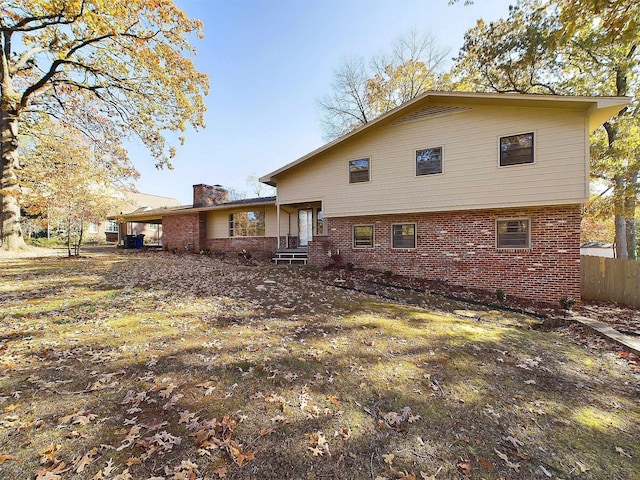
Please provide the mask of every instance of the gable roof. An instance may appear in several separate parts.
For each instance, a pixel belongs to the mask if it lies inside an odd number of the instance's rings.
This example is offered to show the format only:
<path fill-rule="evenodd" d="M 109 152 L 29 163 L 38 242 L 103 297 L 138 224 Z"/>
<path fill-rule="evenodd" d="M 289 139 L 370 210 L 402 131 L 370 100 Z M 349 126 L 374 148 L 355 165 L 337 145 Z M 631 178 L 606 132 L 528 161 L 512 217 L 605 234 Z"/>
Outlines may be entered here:
<path fill-rule="evenodd" d="M 615 115 L 631 101 L 630 97 L 563 96 L 555 95 L 457 92 L 429 91 L 394 109 L 366 124 L 340 137 L 260 178 L 259 181 L 272 186 L 276 186 L 276 177 L 280 174 L 336 147 L 364 134 L 377 126 L 413 120 L 467 110 L 459 104 L 498 106 L 552 108 L 564 108 L 585 111 L 589 119 L 589 127 L 591 132 Z M 418 110 L 421 106 L 425 107 Z"/>

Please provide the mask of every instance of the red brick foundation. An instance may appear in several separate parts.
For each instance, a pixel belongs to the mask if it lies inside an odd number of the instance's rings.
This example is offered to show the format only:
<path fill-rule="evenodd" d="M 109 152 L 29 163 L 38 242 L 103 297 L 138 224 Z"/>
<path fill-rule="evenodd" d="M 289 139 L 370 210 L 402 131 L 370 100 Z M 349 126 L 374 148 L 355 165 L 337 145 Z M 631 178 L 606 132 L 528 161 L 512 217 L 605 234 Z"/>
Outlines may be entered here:
<path fill-rule="evenodd" d="M 327 252 L 339 253 L 343 263 L 351 262 L 358 268 L 366 268 L 445 282 L 449 284 L 492 291 L 501 288 L 510 296 L 555 303 L 563 297 L 570 296 L 580 300 L 580 231 L 581 205 L 483 210 L 417 214 L 327 218 L 327 237 L 319 237 L 309 244 L 309 264 L 323 266 L 333 263 Z M 521 218 L 531 219 L 531 250 L 496 250 L 496 219 Z M 395 223 L 417 223 L 416 249 L 399 250 L 391 248 L 391 226 Z M 365 249 L 352 247 L 352 227 L 359 224 L 374 224 L 374 247 Z"/>
<path fill-rule="evenodd" d="M 190 251 L 196 252 L 200 252 L 201 234 L 200 236 L 201 226 L 200 216 L 197 212 L 188 214 L 164 216 L 162 219 L 163 233 L 162 243 L 164 248 L 169 250 L 174 249 L 182 251 L 188 246 Z"/>
<path fill-rule="evenodd" d="M 163 224 L 163 247 L 170 250 L 175 248 L 179 251 L 184 251 L 188 245 L 188 250 L 197 253 L 208 248 L 212 253 L 236 254 L 245 250 L 249 252 L 256 258 L 267 257 L 271 258 L 277 247 L 277 237 L 244 237 L 222 238 L 207 238 L 206 213 L 197 213 L 164 216 L 162 220 Z"/>
<path fill-rule="evenodd" d="M 213 253 L 224 253 L 228 255 L 234 255 L 245 250 L 251 253 L 254 258 L 271 258 L 275 253 L 277 246 L 277 241 L 276 237 L 235 237 L 231 238 L 210 238 L 206 240 L 207 248 Z"/>

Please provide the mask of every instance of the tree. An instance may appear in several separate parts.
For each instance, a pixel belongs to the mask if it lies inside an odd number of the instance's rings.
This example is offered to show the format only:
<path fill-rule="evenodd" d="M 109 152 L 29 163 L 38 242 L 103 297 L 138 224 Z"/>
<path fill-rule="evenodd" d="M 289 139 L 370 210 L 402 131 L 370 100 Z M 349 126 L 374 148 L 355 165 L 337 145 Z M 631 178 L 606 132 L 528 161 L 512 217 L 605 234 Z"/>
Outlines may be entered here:
<path fill-rule="evenodd" d="M 169 0 L 20 0 L 5 0 L 0 6 L 0 99 L 1 171 L 0 181 L 1 209 L 0 240 L 4 248 L 15 249 L 21 247 L 19 187 L 16 171 L 20 165 L 18 131 L 26 125 L 36 125 L 42 118 L 54 117 L 80 129 L 89 139 L 99 143 L 105 132 L 120 138 L 138 138 L 150 151 L 159 167 L 170 166 L 175 150 L 166 146 L 166 133 L 184 131 L 188 123 L 195 128 L 203 127 L 204 102 L 202 97 L 208 91 L 208 78 L 197 71 L 188 56 L 196 52 L 186 38 L 192 34 L 201 34 L 202 23 L 190 19 Z"/>
<path fill-rule="evenodd" d="M 65 232 L 69 257 L 74 253 L 77 257 L 83 238 L 84 226 L 88 223 L 100 223 L 109 212 L 115 211 L 120 200 L 118 193 L 127 187 L 127 183 L 139 175 L 128 159 L 125 152 L 118 143 L 96 145 L 76 129 L 56 121 L 49 120 L 40 124 L 23 149 L 24 168 L 19 170 L 19 180 L 23 189 L 22 202 L 28 214 L 38 216 L 49 225 L 55 226 Z"/>
<path fill-rule="evenodd" d="M 393 43 L 389 52 L 372 57 L 368 67 L 363 58 L 347 60 L 335 71 L 330 93 L 317 101 L 322 117 L 322 124 L 326 139 L 333 139 L 367 123 L 379 116 L 429 90 L 439 88 L 446 83 L 446 76 L 441 72 L 449 50 L 440 46 L 435 37 L 429 33 L 421 35 L 414 31 L 407 35 L 399 38 Z"/>
<path fill-rule="evenodd" d="M 616 251 L 620 258 L 636 258 L 635 212 L 638 194 L 638 173 L 640 169 L 640 155 L 638 151 L 639 80 L 640 58 L 638 48 L 640 41 L 640 4 L 626 0 L 619 2 L 557 1 L 539 0 L 520 3 L 510 9 L 508 17 L 488 24 L 481 20 L 466 33 L 464 44 L 454 66 L 457 88 L 506 92 L 587 95 L 634 96 L 633 104 L 606 123 L 592 138 L 592 174 L 610 189 L 616 228 Z M 615 15 L 615 23 L 605 23 Z"/>

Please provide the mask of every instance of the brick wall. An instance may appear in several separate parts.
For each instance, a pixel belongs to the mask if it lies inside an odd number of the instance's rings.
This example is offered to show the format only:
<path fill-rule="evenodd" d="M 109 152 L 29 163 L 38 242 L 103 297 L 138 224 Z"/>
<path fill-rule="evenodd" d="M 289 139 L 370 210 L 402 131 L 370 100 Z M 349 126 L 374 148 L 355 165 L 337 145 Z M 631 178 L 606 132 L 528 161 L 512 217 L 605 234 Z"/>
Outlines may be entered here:
<path fill-rule="evenodd" d="M 206 240 L 206 244 L 212 253 L 218 253 L 223 252 L 229 255 L 234 255 L 245 250 L 251 253 L 254 258 L 271 258 L 275 252 L 277 247 L 277 241 L 276 237 L 234 237 L 232 238 L 210 238 Z"/>
<path fill-rule="evenodd" d="M 486 210 L 378 216 L 327 218 L 327 236 L 318 238 L 309 244 L 309 264 L 326 265 L 332 262 L 326 252 L 329 248 L 334 253 L 339 252 L 344 262 L 353 262 L 357 268 L 369 268 L 382 271 L 389 270 L 398 274 L 442 281 L 455 285 L 489 290 L 504 289 L 507 295 L 555 303 L 565 295 L 580 299 L 580 231 L 581 205 Z M 499 250 L 495 248 L 497 219 L 528 217 L 531 221 L 531 250 Z M 395 223 L 416 223 L 417 243 L 415 250 L 399 250 L 391 248 L 391 226 Z M 374 248 L 352 248 L 352 226 L 359 224 L 374 224 Z"/>
<path fill-rule="evenodd" d="M 199 252 L 200 248 L 200 237 L 201 221 L 199 213 L 187 213 L 180 215 L 163 216 L 162 220 L 163 232 L 162 244 L 164 248 L 171 249 L 175 248 L 179 250 L 184 250 L 187 245 L 191 245 L 191 251 Z"/>

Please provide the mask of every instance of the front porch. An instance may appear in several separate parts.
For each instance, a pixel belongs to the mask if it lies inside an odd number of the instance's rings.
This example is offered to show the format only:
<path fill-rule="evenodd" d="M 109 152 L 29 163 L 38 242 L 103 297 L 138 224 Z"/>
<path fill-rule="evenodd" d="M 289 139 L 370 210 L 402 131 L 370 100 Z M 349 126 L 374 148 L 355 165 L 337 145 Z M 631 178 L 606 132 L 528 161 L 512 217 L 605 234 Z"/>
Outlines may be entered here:
<path fill-rule="evenodd" d="M 320 235 L 325 235 L 325 228 L 321 201 L 304 202 L 285 204 L 277 204 L 277 230 L 280 234 L 278 238 L 277 250 L 297 250 L 304 249 L 305 254 L 307 245 L 316 237 Z M 303 253 L 301 252 L 288 252 L 291 253 Z"/>

